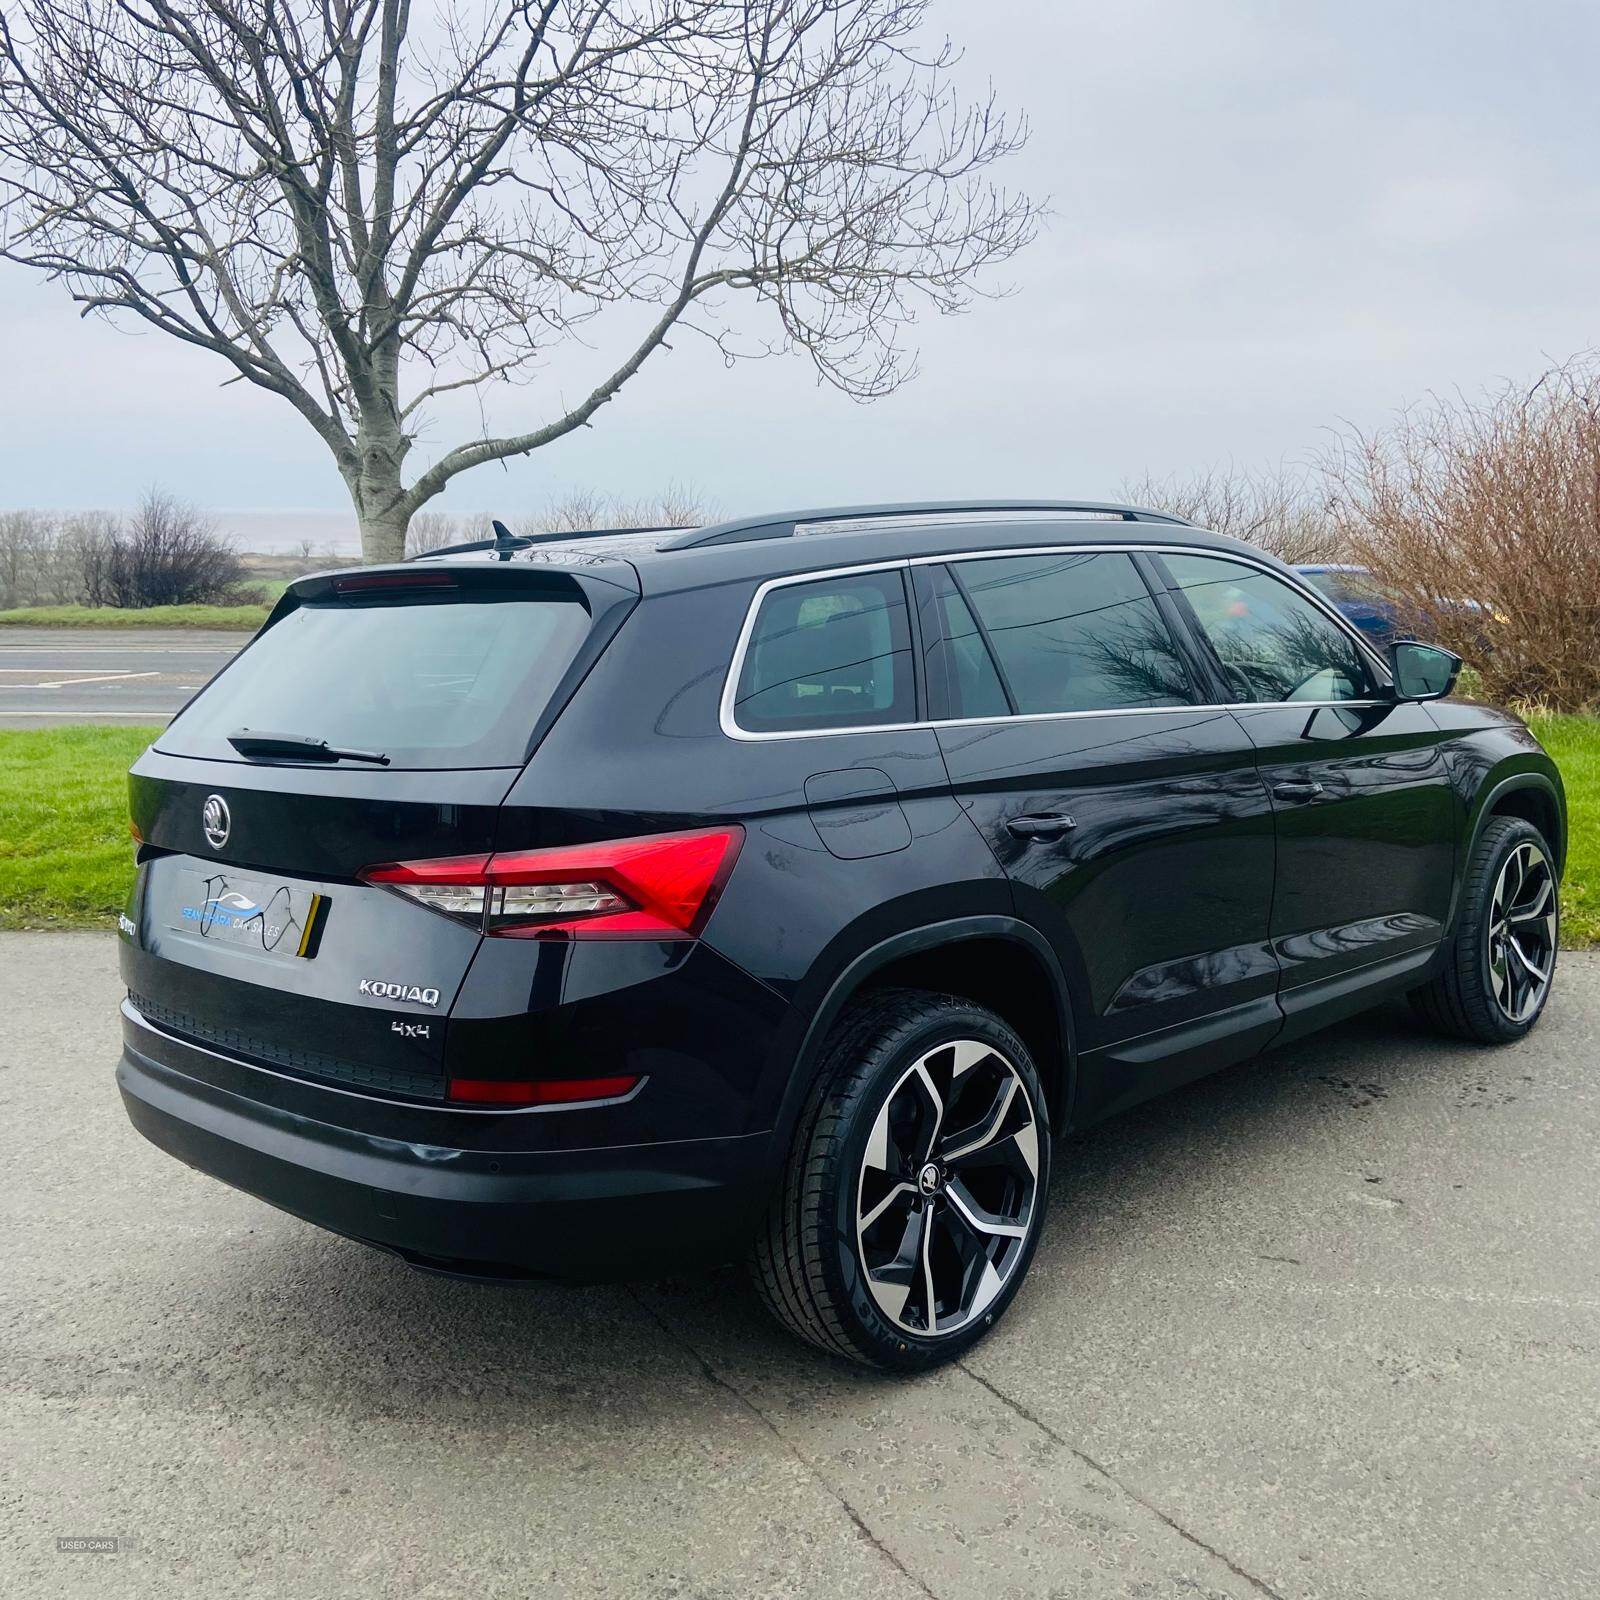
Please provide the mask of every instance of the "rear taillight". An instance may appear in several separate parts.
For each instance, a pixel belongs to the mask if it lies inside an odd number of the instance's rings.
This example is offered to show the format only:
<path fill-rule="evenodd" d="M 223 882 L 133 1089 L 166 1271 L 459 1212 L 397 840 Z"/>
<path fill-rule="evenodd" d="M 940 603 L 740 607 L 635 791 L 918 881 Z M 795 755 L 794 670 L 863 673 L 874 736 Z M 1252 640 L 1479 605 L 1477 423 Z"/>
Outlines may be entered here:
<path fill-rule="evenodd" d="M 442 913 L 505 937 L 588 939 L 619 938 L 677 939 L 695 937 L 702 930 L 732 869 L 744 836 L 740 827 L 641 837 L 598 844 L 371 866 L 360 875 L 364 881 L 388 887 Z"/>

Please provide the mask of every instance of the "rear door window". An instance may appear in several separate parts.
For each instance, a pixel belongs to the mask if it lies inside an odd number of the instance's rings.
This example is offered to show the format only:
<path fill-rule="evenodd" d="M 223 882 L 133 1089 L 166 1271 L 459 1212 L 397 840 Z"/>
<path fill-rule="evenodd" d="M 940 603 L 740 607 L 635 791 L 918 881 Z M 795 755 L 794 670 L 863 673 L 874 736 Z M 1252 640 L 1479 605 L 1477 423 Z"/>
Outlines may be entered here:
<path fill-rule="evenodd" d="M 751 732 L 803 732 L 911 722 L 915 719 L 915 687 L 905 588 L 900 571 L 847 574 L 775 587 L 763 598 L 740 669 L 733 706 L 735 724 Z"/>
<path fill-rule="evenodd" d="M 1018 713 L 1027 714 L 1149 708 L 1193 704 L 1187 670 L 1159 609 L 1129 555 L 1121 552 L 1068 552 L 1015 557 L 983 558 L 951 565 L 983 628 Z"/>
<path fill-rule="evenodd" d="M 533 729 L 590 630 L 590 614 L 575 590 L 569 595 L 471 589 L 454 596 L 358 602 L 334 600 L 303 604 L 265 631 L 186 708 L 156 743 L 165 753 L 240 760 L 227 736 L 239 731 L 307 735 L 341 746 L 386 754 L 393 769 L 428 769 L 519 766 L 525 761 Z"/>

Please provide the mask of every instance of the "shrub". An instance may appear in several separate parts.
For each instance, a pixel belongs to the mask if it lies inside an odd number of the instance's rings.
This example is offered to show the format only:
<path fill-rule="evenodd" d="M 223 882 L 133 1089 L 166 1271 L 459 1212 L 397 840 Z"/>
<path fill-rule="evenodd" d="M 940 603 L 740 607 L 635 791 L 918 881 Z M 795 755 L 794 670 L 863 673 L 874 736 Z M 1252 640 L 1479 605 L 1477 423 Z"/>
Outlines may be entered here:
<path fill-rule="evenodd" d="M 1122 493 L 1127 501 L 1184 518 L 1207 529 L 1244 540 L 1291 564 L 1322 562 L 1341 558 L 1340 531 L 1323 498 L 1319 481 L 1315 474 L 1288 466 L 1267 469 L 1211 468 L 1186 478 L 1146 476 L 1125 482 Z"/>
<path fill-rule="evenodd" d="M 1589 357 L 1551 369 L 1528 390 L 1507 386 L 1478 398 L 1437 398 L 1401 413 L 1389 427 L 1369 435 L 1350 429 L 1320 463 L 1351 554 L 1399 596 L 1409 626 L 1464 655 L 1480 671 L 1486 696 L 1572 712 L 1600 704 L 1600 362 Z"/>
<path fill-rule="evenodd" d="M 164 605 L 217 604 L 231 598 L 245 572 L 236 549 L 193 507 L 154 487 L 145 494 L 131 520 L 85 550 L 85 586 L 89 603 L 135 609 Z"/>

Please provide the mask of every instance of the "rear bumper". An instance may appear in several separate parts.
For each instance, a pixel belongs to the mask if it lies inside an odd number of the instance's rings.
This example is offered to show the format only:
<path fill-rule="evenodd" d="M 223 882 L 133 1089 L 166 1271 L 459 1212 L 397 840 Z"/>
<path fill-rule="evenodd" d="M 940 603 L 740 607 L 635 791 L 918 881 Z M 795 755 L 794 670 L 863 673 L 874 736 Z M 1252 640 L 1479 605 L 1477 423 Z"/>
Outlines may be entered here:
<path fill-rule="evenodd" d="M 546 1276 L 581 1282 L 639 1278 L 728 1260 L 744 1252 L 771 1189 L 771 1135 L 539 1151 L 471 1147 L 474 1124 L 463 1116 L 459 1143 L 424 1143 L 326 1121 L 220 1087 L 201 1072 L 185 1072 L 184 1055 L 215 1057 L 132 1024 L 116 1076 L 130 1121 L 153 1144 L 203 1172 L 329 1230 L 393 1251 L 419 1267 L 471 1276 L 503 1278 Z"/>

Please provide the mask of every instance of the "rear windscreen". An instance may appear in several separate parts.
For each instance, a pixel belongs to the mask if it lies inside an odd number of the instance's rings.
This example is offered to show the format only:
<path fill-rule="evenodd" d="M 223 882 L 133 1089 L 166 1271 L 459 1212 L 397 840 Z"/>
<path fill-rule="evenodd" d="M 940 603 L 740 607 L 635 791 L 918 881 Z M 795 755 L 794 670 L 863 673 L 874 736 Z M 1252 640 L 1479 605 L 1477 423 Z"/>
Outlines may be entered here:
<path fill-rule="evenodd" d="M 227 736 L 242 731 L 310 736 L 337 746 L 386 754 L 393 768 L 431 769 L 522 765 L 537 721 L 587 635 L 591 617 L 580 599 L 546 594 L 491 596 L 480 590 L 449 597 L 357 603 L 332 601 L 303 604 L 268 629 L 203 691 L 157 741 L 157 749 L 179 755 L 241 760 Z"/>

